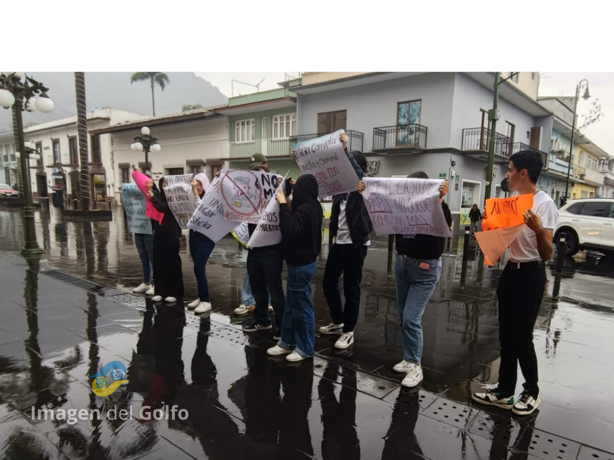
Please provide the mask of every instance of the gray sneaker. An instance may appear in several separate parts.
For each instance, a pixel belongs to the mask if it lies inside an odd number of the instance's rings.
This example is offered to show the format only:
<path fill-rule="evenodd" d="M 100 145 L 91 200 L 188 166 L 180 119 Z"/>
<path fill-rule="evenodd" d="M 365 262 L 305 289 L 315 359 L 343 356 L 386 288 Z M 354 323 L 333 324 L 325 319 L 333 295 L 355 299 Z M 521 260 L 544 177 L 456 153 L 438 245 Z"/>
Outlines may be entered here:
<path fill-rule="evenodd" d="M 541 403 L 541 399 L 539 395 L 535 398 L 524 391 L 520 396 L 517 402 L 513 405 L 512 412 L 517 415 L 530 415 L 538 408 Z"/>

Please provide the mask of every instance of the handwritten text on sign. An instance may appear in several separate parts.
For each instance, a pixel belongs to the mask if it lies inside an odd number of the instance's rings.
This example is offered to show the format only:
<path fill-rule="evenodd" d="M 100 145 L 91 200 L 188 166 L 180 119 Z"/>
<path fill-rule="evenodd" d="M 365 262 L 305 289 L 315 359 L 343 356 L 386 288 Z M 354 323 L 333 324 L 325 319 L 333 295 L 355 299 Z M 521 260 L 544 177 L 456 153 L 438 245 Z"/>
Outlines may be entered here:
<path fill-rule="evenodd" d="M 443 180 L 414 179 L 402 178 L 376 178 L 364 177 L 363 181 L 366 187 L 363 197 L 375 231 L 377 235 L 398 234 L 422 234 L 443 237 L 451 237 L 451 232 L 445 218 L 440 200 L 439 187 L 443 184 Z"/>
<path fill-rule="evenodd" d="M 146 200 L 145 196 L 139 189 L 136 184 L 127 184 L 122 184 L 121 195 L 122 203 L 127 217 L 129 230 L 131 233 L 151 235 L 152 231 L 151 222 L 150 218 L 146 216 Z"/>
<path fill-rule="evenodd" d="M 299 168 L 303 174 L 311 174 L 316 178 L 319 188 L 319 197 L 325 197 L 347 192 L 356 191 L 359 179 L 343 148 L 340 138 L 343 129 L 331 134 L 297 144 L 293 149 L 296 155 Z"/>
<path fill-rule="evenodd" d="M 246 222 L 254 224 L 258 223 L 268 203 L 274 196 L 278 187 L 281 182 L 281 178 L 275 174 L 262 172 L 238 170 L 223 171 L 220 177 L 221 181 L 221 193 L 223 201 L 224 217 L 227 220 L 237 222 Z"/>
<path fill-rule="evenodd" d="M 248 249 L 249 233 L 249 228 L 247 223 L 243 222 L 236 227 L 231 233 L 236 240 L 243 246 Z"/>
<path fill-rule="evenodd" d="M 282 239 L 281 231 L 279 226 L 280 218 L 280 205 L 276 200 L 272 199 L 268 204 L 266 209 L 261 218 L 248 243 L 249 248 L 265 247 L 281 243 Z"/>
<path fill-rule="evenodd" d="M 533 207 L 533 194 L 525 194 L 517 196 L 506 198 L 487 199 L 485 208 L 487 218 L 482 221 L 482 227 L 483 231 L 495 230 L 496 229 L 513 227 L 524 223 L 524 213 Z"/>
<path fill-rule="evenodd" d="M 216 177 L 211 184 L 202 200 L 198 205 L 187 225 L 189 229 L 196 231 L 206 236 L 216 243 L 236 227 L 238 223 L 230 221 L 224 219 L 224 213 L 223 200 L 221 192 L 221 183 L 220 178 Z"/>
<path fill-rule="evenodd" d="M 186 175 L 177 175 L 165 176 L 165 183 L 164 190 L 169 207 L 178 223 L 182 229 L 187 229 L 187 224 L 196 208 L 196 201 L 191 184 L 192 174 Z"/>

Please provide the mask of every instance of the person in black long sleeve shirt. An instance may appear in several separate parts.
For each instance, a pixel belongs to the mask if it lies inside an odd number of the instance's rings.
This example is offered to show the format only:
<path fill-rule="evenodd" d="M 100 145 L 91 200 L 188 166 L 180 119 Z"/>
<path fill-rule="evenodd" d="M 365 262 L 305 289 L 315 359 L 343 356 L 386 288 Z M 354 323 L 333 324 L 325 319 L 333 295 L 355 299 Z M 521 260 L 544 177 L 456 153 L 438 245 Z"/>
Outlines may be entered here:
<path fill-rule="evenodd" d="M 423 378 L 421 363 L 423 344 L 421 318 L 440 278 L 442 269 L 441 258 L 444 248 L 445 238 L 428 235 L 409 234 L 411 235 L 396 235 L 396 246 L 397 254 L 395 264 L 395 274 L 397 289 L 397 303 L 402 330 L 403 346 L 403 361 L 394 366 L 394 371 L 407 373 L 401 385 L 408 387 L 415 387 Z M 452 223 L 451 213 L 443 198 L 448 193 L 449 185 L 446 180 L 439 190 L 442 209 L 448 225 Z M 429 179 L 423 171 L 407 176 L 410 178 Z"/>
<path fill-rule="evenodd" d="M 164 219 L 155 230 L 153 245 L 153 259 L 155 282 L 155 295 L 153 299 L 156 303 L 164 300 L 168 303 L 183 302 L 184 289 L 182 273 L 182 262 L 179 254 L 180 248 L 181 229 L 169 207 L 163 188 L 165 178 L 161 178 L 159 182 L 159 190 L 153 190 L 153 181 L 148 181 L 148 195 L 153 206 L 160 212 L 164 213 Z"/>
<path fill-rule="evenodd" d="M 318 199 L 318 183 L 314 176 L 307 174 L 299 177 L 293 189 L 292 210 L 288 208 L 284 192 L 281 189 L 276 198 L 280 204 L 280 228 L 283 240 L 284 256 L 288 266 L 286 305 L 281 331 L 281 339 L 276 346 L 268 350 L 269 355 L 281 355 L 290 353 L 286 359 L 291 362 L 296 362 L 313 357 L 315 338 L 315 319 L 311 284 L 316 268 L 316 260 L 321 248 L 321 229 L 323 218 L 323 211 Z"/>

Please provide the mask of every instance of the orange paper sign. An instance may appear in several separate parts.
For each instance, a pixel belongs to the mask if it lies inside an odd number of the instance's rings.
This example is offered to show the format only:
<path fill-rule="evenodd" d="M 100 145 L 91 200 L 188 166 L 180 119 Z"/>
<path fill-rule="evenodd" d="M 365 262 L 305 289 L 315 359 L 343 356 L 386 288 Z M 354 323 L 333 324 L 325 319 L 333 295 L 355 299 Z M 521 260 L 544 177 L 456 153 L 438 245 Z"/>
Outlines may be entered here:
<path fill-rule="evenodd" d="M 475 236 L 480 247 L 485 256 L 485 263 L 490 266 L 494 265 L 502 256 L 510 245 L 518 236 L 525 226 L 523 225 L 506 228 L 485 232 L 476 232 Z"/>
<path fill-rule="evenodd" d="M 486 199 L 486 212 L 487 218 L 482 221 L 482 230 L 486 231 L 512 227 L 523 224 L 524 220 L 523 216 L 525 212 L 533 207 L 533 194 L 526 194 L 507 198 Z"/>

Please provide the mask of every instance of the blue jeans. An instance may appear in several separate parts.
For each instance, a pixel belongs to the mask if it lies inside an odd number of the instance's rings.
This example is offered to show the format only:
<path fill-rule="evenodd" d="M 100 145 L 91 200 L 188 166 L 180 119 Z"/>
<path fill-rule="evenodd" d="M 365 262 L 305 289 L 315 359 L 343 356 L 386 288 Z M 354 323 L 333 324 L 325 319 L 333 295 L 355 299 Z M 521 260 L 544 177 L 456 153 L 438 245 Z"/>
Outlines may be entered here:
<path fill-rule="evenodd" d="M 288 265 L 288 270 L 286 304 L 281 331 L 281 339 L 278 345 L 283 348 L 294 350 L 304 357 L 310 357 L 314 355 L 315 332 L 315 321 L 314 308 L 312 300 L 312 280 L 316 270 L 316 262 L 304 266 L 296 267 Z"/>
<path fill-rule="evenodd" d="M 420 365 L 423 349 L 423 335 L 421 322 L 422 316 L 440 278 L 442 269 L 441 259 L 427 260 L 414 259 L 397 254 L 395 264 L 395 274 L 397 289 L 397 304 L 401 326 L 403 343 L 403 352 L 404 360 Z M 422 262 L 429 265 L 428 269 L 418 267 Z"/>
<path fill-rule="evenodd" d="M 206 264 L 215 246 L 214 242 L 204 235 L 200 233 L 191 230 L 189 241 L 190 252 L 194 265 L 194 273 L 197 280 L 198 294 L 201 301 L 208 302 L 211 300 L 210 299 L 206 274 Z"/>
<path fill-rule="evenodd" d="M 135 244 L 139 254 L 140 259 L 142 263 L 143 273 L 143 282 L 150 285 L 151 281 L 153 268 L 153 235 L 141 234 L 135 233 Z"/>
<path fill-rule="evenodd" d="M 242 303 L 247 306 L 255 305 L 256 302 L 253 296 L 249 277 L 249 273 L 246 271 L 244 278 L 242 289 Z M 272 301 L 270 293 L 269 294 L 269 305 L 271 305 Z"/>

